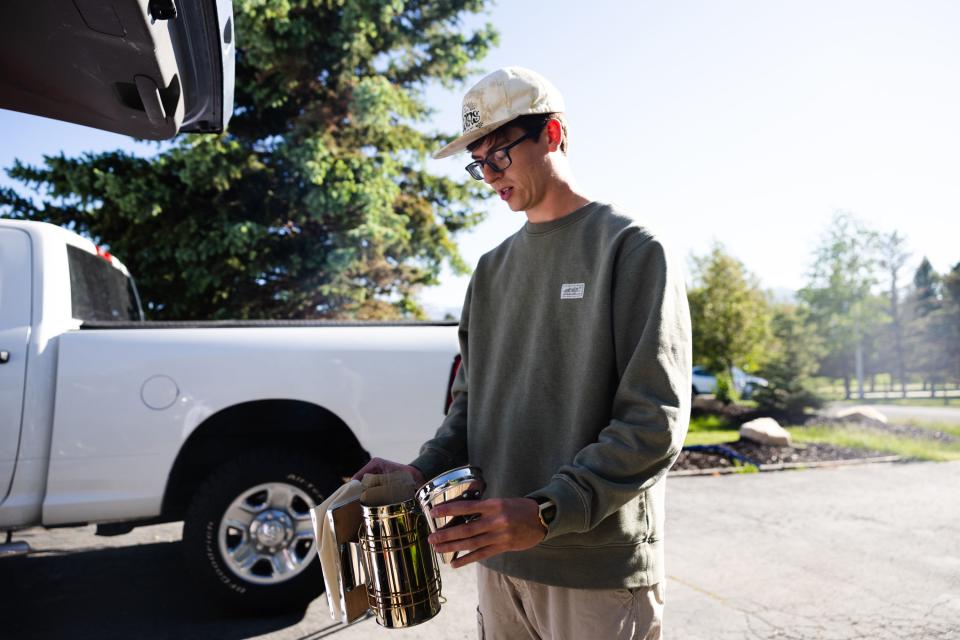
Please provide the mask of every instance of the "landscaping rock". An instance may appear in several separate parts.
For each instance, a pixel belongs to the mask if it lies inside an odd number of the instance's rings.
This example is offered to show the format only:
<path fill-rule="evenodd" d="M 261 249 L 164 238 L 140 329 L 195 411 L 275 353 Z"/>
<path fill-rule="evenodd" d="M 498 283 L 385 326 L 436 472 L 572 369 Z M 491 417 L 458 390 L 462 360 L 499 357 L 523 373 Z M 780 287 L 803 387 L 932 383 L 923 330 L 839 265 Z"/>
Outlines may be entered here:
<path fill-rule="evenodd" d="M 888 422 L 887 418 L 884 414 L 872 407 L 868 406 L 852 406 L 837 409 L 833 414 L 834 417 L 842 419 L 853 420 L 864 420 L 862 419 L 872 420 L 884 423 Z"/>
<path fill-rule="evenodd" d="M 791 446 L 791 435 L 784 429 L 772 418 L 758 418 L 743 424 L 740 428 L 739 433 L 740 437 L 762 444 L 785 446 Z"/>

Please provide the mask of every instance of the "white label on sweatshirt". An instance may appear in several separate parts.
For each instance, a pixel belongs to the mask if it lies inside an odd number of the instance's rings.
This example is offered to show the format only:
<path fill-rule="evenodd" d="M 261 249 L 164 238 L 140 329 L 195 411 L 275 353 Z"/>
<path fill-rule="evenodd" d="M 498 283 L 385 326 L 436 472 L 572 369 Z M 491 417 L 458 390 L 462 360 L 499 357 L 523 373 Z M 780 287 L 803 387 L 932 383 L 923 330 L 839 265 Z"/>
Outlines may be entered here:
<path fill-rule="evenodd" d="M 584 297 L 585 283 L 564 283 L 561 288 L 561 299 L 579 299 Z"/>

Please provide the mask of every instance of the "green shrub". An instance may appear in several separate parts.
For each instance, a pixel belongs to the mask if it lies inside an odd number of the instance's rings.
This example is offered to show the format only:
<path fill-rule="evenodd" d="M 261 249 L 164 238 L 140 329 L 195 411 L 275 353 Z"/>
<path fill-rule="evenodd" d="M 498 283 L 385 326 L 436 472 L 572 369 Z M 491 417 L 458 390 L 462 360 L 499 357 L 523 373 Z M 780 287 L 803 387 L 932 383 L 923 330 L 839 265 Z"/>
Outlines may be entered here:
<path fill-rule="evenodd" d="M 758 388 L 752 396 L 756 400 L 758 408 L 779 413 L 783 413 L 793 416 L 802 416 L 807 409 L 817 409 L 823 406 L 823 399 L 813 391 L 794 379 L 787 379 L 778 381 L 770 381 L 770 386 Z"/>
<path fill-rule="evenodd" d="M 801 417 L 807 408 L 815 409 L 822 406 L 823 400 L 814 390 L 814 375 L 818 366 L 818 359 L 824 352 L 823 344 L 812 325 L 807 322 L 807 311 L 801 308 L 785 305 L 776 309 L 772 323 L 775 340 L 763 373 L 770 386 L 757 388 L 752 396 L 759 409 Z"/>
<path fill-rule="evenodd" d="M 726 404 L 730 404 L 737 401 L 738 395 L 734 386 L 732 378 L 729 371 L 725 370 L 716 374 L 716 381 L 715 398 Z"/>

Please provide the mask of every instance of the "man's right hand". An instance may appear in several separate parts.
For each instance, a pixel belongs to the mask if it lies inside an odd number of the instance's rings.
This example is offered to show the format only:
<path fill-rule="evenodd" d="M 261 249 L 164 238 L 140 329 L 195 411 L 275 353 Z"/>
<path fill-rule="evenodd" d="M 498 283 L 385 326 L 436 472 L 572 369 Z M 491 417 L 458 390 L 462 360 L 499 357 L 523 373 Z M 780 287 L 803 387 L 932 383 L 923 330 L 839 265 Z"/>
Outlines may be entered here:
<path fill-rule="evenodd" d="M 414 480 L 418 486 L 424 484 L 425 480 L 420 470 L 415 467 L 394 462 L 380 458 L 373 458 L 352 476 L 354 480 L 362 480 L 363 476 L 370 473 L 377 474 L 384 474 L 396 471 L 403 471 L 409 474 Z"/>

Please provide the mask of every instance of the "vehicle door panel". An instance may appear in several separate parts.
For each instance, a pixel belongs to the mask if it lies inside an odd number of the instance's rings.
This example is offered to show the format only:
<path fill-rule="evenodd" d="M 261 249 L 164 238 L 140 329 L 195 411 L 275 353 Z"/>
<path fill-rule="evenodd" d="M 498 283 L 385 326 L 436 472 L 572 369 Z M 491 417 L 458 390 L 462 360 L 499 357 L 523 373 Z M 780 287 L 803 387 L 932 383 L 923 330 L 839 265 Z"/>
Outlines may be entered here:
<path fill-rule="evenodd" d="M 27 233 L 16 229 L 0 229 L 0 353 L 0 385 L 0 502 L 6 498 L 14 472 L 20 439 L 27 360 L 27 348 L 31 324 L 32 278 L 32 255 L 30 239 Z"/>

